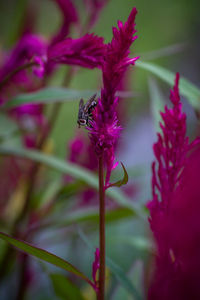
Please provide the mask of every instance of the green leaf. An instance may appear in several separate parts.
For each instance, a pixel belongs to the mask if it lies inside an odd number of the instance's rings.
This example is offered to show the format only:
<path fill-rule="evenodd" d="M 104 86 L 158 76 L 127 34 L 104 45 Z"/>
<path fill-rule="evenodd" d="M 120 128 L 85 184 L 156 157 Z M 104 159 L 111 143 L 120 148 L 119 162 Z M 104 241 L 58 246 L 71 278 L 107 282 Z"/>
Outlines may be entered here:
<path fill-rule="evenodd" d="M 19 129 L 16 123 L 10 118 L 7 115 L 0 113 L 0 138 L 4 138 L 3 139 L 17 132 L 18 130 L 19 132 Z"/>
<path fill-rule="evenodd" d="M 180 79 L 180 83 L 179 87 L 180 91 L 180 94 L 186 97 L 194 108 L 199 110 L 200 108 L 200 89 L 199 89 L 193 84 L 189 81 L 181 76 Z M 168 70 L 153 63 L 138 61 L 137 60 L 136 65 L 138 67 L 146 70 L 154 74 L 167 83 L 172 87 L 174 85 L 175 73 L 172 72 Z"/>
<path fill-rule="evenodd" d="M 114 183 L 109 184 L 107 188 L 109 188 L 113 186 L 114 188 L 114 186 L 117 187 L 121 187 L 123 185 L 127 184 L 128 180 L 128 174 L 125 167 L 123 163 L 121 162 L 122 167 L 124 172 L 124 175 L 122 179 L 117 181 Z"/>
<path fill-rule="evenodd" d="M 26 253 L 27 254 L 31 255 L 51 264 L 56 266 L 67 271 L 76 275 L 84 280 L 90 284 L 91 284 L 91 281 L 82 273 L 75 267 L 72 265 L 67 261 L 45 250 L 36 247 L 26 242 L 13 238 L 8 235 L 4 233 L 0 232 L 0 238 L 7 242 L 13 246 Z"/>
<path fill-rule="evenodd" d="M 99 92 L 94 90 L 75 90 L 66 88 L 58 87 L 48 87 L 35 92 L 29 93 L 19 94 L 5 104 L 4 108 L 12 108 L 18 106 L 22 104 L 33 103 L 37 104 L 40 103 L 46 104 L 50 103 L 65 102 L 69 102 L 74 100 L 78 100 L 81 98 L 88 98 L 92 95 L 96 93 L 99 94 Z M 132 92 L 128 91 L 121 91 L 117 93 L 117 95 L 124 98 L 131 98 L 135 96 L 136 95 Z"/>
<path fill-rule="evenodd" d="M 9 155 L 13 155 L 18 157 L 27 158 L 50 167 L 58 171 L 63 173 L 68 174 L 73 177 L 82 181 L 92 187 L 98 190 L 98 179 L 96 175 L 88 170 L 73 163 L 68 162 L 55 157 L 50 155 L 47 155 L 35 150 L 27 150 L 23 148 L 12 148 L 4 146 L 0 146 L 0 154 Z M 119 190 L 116 190 L 112 188 L 107 191 L 107 196 L 111 197 L 114 201 L 121 205 L 130 209 L 134 212 L 136 216 L 138 216 L 142 218 L 146 218 L 144 212 L 137 204 L 133 203 Z"/>
<path fill-rule="evenodd" d="M 87 98 L 94 94 L 94 91 L 88 90 L 75 90 L 66 88 L 56 87 L 47 87 L 49 88 L 42 89 L 38 91 L 30 93 L 20 94 L 15 97 L 11 100 L 7 102 L 8 103 L 4 106 L 7 108 L 11 108 L 22 104 L 31 103 L 46 103 L 65 102 L 75 100 L 77 100 L 81 98 Z"/>
<path fill-rule="evenodd" d="M 106 258 L 106 262 L 111 271 L 116 278 L 120 283 L 130 294 L 134 296 L 134 299 L 138 300 L 142 300 L 142 297 L 137 290 L 131 281 L 126 275 L 120 267 L 109 258 Z"/>
<path fill-rule="evenodd" d="M 66 277 L 63 275 L 59 273 L 54 273 L 49 276 L 52 282 L 56 296 L 57 296 L 61 299 L 65 300 L 67 299 L 80 300 L 84 300 L 84 299 L 80 292 L 79 288 Z"/>
<path fill-rule="evenodd" d="M 133 236 L 129 236 L 123 237 L 125 236 L 121 236 L 117 235 L 119 236 L 112 236 L 110 240 L 110 242 L 114 244 L 113 247 L 115 247 L 115 244 L 120 244 L 118 243 L 125 245 L 129 245 L 135 249 L 141 252 L 151 252 L 149 253 L 155 252 L 153 246 L 153 245 L 150 240 L 143 236 L 137 236 L 131 235 Z"/>
<path fill-rule="evenodd" d="M 151 102 L 151 111 L 154 123 L 155 130 L 156 132 L 160 132 L 161 130 L 160 125 L 159 125 L 162 119 L 160 113 L 162 111 L 164 111 L 164 103 L 163 96 L 156 82 L 153 78 L 150 78 L 148 84 L 149 82 L 149 90 Z"/>
<path fill-rule="evenodd" d="M 65 227 L 69 225 L 74 224 L 85 222 L 94 222 L 98 223 L 99 221 L 99 213 L 97 210 L 89 209 L 82 209 L 78 211 L 70 214 L 65 217 L 65 220 L 56 220 L 53 224 L 54 227 Z M 135 216 L 134 211 L 128 208 L 118 208 L 113 210 L 107 211 L 106 212 L 105 219 L 106 217 L 106 223 L 109 223 L 119 221 L 123 219 L 132 218 Z M 44 227 L 49 226 L 47 227 L 52 226 L 52 222 L 47 224 L 43 224 L 40 226 Z"/>

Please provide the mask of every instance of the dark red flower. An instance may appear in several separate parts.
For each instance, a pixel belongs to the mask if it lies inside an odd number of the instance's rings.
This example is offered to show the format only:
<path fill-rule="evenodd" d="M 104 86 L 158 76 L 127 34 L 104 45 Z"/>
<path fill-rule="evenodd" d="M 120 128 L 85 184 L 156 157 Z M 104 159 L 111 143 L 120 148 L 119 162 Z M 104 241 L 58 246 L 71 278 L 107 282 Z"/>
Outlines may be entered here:
<path fill-rule="evenodd" d="M 94 34 L 87 34 L 82 37 L 77 39 L 67 38 L 49 47 L 48 52 L 48 57 L 49 61 L 55 62 L 61 64 L 76 65 L 88 68 L 94 68 L 102 66 L 103 58 L 105 51 L 105 46 L 103 40 L 103 38 L 95 36 Z"/>
<path fill-rule="evenodd" d="M 182 106 L 180 99 L 178 86 L 179 78 L 179 74 L 176 74 L 174 89 L 171 92 L 170 99 L 173 105 L 172 110 L 165 106 L 165 112 L 161 114 L 163 122 L 160 125 L 162 132 L 158 134 L 158 139 L 153 148 L 156 159 L 152 165 L 152 189 L 153 199 L 148 205 L 150 212 L 150 225 L 155 239 L 157 252 L 155 263 L 155 269 L 152 278 L 149 290 L 149 300 L 171 299 L 174 300 L 199 299 L 200 293 L 197 289 L 196 281 L 197 279 L 197 272 L 199 277 L 200 273 L 195 270 L 192 259 L 196 259 L 196 264 L 200 263 L 199 257 L 191 257 L 191 266 L 189 257 L 192 252 L 196 253 L 195 247 L 199 250 L 200 241 L 199 237 L 200 227 L 199 219 L 194 215 L 199 213 L 200 205 L 196 203 L 199 202 L 200 191 L 196 179 L 200 170 L 200 161 L 199 150 L 196 156 L 198 168 L 194 166 L 194 158 L 189 158 L 189 154 L 199 143 L 199 138 L 189 145 L 189 140 L 186 134 L 186 116 L 182 111 Z M 190 231 L 194 232 L 194 224 L 197 225 L 195 233 L 190 237 Z M 196 171 L 192 174 L 193 166 Z M 194 283 L 194 289 L 191 288 Z"/>
<path fill-rule="evenodd" d="M 113 37 L 111 43 L 108 44 L 106 48 L 103 64 L 102 63 L 103 81 L 104 86 L 101 91 L 101 98 L 99 99 L 97 107 L 93 114 L 93 120 L 90 125 L 89 129 L 92 142 L 98 155 L 104 153 L 107 169 L 106 184 L 108 184 L 114 161 L 114 149 L 120 134 L 121 128 L 118 123 L 116 111 L 116 107 L 118 103 L 118 99 L 115 95 L 125 72 L 128 66 L 134 64 L 138 57 L 133 58 L 129 58 L 130 48 L 133 42 L 138 37 L 134 36 L 135 32 L 135 17 L 137 12 L 136 8 L 133 8 L 128 19 L 124 24 L 120 21 L 118 21 L 118 28 L 113 28 Z"/>

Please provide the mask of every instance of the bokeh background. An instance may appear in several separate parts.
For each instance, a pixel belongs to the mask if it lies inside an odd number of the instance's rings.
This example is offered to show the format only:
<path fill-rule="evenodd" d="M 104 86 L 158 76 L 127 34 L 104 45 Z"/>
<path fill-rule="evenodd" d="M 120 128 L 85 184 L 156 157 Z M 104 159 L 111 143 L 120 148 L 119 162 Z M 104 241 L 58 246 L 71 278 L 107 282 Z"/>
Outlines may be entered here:
<path fill-rule="evenodd" d="M 112 39 L 112 26 L 116 26 L 118 20 L 126 20 L 133 6 L 137 6 L 138 14 L 136 18 L 138 39 L 134 43 L 130 53 L 135 56 L 140 55 L 142 61 L 151 61 L 174 72 L 179 71 L 181 76 L 185 77 L 198 86 L 200 71 L 199 65 L 200 61 L 199 55 L 200 45 L 199 39 L 200 25 L 199 11 L 200 7 L 199 0 L 174 0 L 162 1 L 154 0 L 150 1 L 140 0 L 136 1 L 128 0 L 110 0 L 103 9 L 96 24 L 91 31 L 100 36 L 104 36 L 106 43 Z M 127 72 L 125 88 L 129 93 L 129 97 L 123 97 L 123 111 L 122 122 L 124 129 L 118 146 L 116 158 L 124 163 L 129 173 L 129 183 L 128 187 L 131 191 L 132 199 L 135 203 L 144 204 L 151 199 L 151 163 L 153 159 L 152 145 L 156 140 L 156 131 L 158 127 L 158 111 L 168 100 L 170 87 L 146 71 L 135 66 Z M 143 219 L 129 218 L 107 224 L 107 255 L 126 272 L 135 286 L 144 296 L 150 263 L 149 248 L 152 242 L 148 226 L 148 212 Z M 61 23 L 61 17 L 60 12 L 53 1 L 49 0 L 0 0 L 0 54 L 11 49 L 20 36 L 25 22 L 32 23 L 34 32 L 43 35 L 48 39 L 58 28 Z M 35 243 L 69 260 L 91 277 L 91 266 L 93 259 L 93 254 L 83 240 L 85 234 L 92 245 L 98 245 L 98 237 L 97 222 L 76 224 L 63 229 L 48 228 L 38 234 Z M 69 143 L 81 129 L 77 129 L 78 98 L 77 101 L 64 103 L 57 121 L 48 141 L 48 152 L 64 159 L 69 155 Z M 56 294 L 48 274 L 57 270 L 48 265 L 40 263 L 34 259 L 30 259 L 33 270 L 33 283 L 27 295 L 27 299 L 64 299 Z M 70 84 L 70 88 L 78 90 L 88 90 L 95 91 L 101 89 L 101 74 L 99 70 L 88 70 L 80 68 Z M 118 300 L 123 299 L 135 299 L 125 288 L 120 286 L 117 280 L 108 271 L 107 276 L 109 294 L 108 299 Z M 9 288 L 17 285 L 17 275 L 20 262 L 16 266 L 4 281 L 0 288 L 0 299 L 14 299 L 14 289 Z M 194 112 L 186 100 L 182 98 L 185 110 L 188 117 L 188 133 L 191 138 L 198 133 L 198 123 Z M 70 196 L 63 195 L 62 202 L 57 208 L 53 217 L 56 221 L 65 216 L 66 207 L 70 207 L 76 199 L 76 195 Z M 41 189 L 41 193 L 45 194 L 55 181 L 60 180 L 61 175 L 57 172 L 50 170 L 46 170 L 45 186 Z M 62 86 L 63 78 L 68 66 L 61 66 L 51 79 L 49 86 Z M 81 0 L 75 2 L 83 23 L 86 17 L 84 5 Z M 90 289 L 82 286 L 86 299 L 94 299 L 94 295 Z M 113 178 L 118 178 L 123 173 L 118 169 L 113 173 Z M 50 103 L 46 108 L 47 117 L 51 107 Z M 77 34 L 75 30 L 69 35 L 75 38 Z M 159 106 L 155 103 L 155 98 L 160 98 Z M 19 143 L 15 139 L 13 143 Z"/>

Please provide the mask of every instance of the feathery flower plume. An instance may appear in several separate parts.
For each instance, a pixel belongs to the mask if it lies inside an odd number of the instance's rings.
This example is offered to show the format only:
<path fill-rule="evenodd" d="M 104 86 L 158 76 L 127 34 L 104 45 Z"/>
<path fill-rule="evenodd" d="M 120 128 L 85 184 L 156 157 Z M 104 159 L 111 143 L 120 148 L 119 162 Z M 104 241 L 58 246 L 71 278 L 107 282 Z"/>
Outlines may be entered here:
<path fill-rule="evenodd" d="M 189 144 L 189 139 L 186 135 L 186 115 L 182 111 L 182 104 L 180 100 L 178 84 L 179 82 L 179 75 L 177 72 L 174 87 L 170 94 L 170 99 L 173 105 L 172 110 L 165 106 L 165 112 L 160 114 L 163 121 L 160 125 L 163 134 L 158 133 L 158 141 L 154 144 L 153 148 L 156 159 L 152 165 L 152 186 L 153 200 L 148 204 L 151 214 L 150 222 L 152 230 L 156 235 L 156 228 L 158 228 L 156 220 L 158 216 L 162 217 L 163 213 L 167 213 L 170 208 L 170 199 L 171 195 L 177 187 L 179 185 L 182 172 L 188 153 L 199 140 L 195 140 L 193 143 Z"/>
<path fill-rule="evenodd" d="M 136 33 L 135 26 L 135 17 L 137 12 L 136 8 L 133 8 L 128 19 L 124 24 L 120 21 L 118 21 L 118 28 L 113 28 L 113 37 L 111 43 L 108 44 L 105 51 L 104 60 L 102 65 L 103 79 L 103 83 L 104 85 L 101 91 L 101 95 L 96 109 L 93 114 L 93 120 L 90 125 L 89 130 L 91 139 L 96 151 L 97 155 L 101 155 L 104 153 L 107 168 L 106 185 L 109 183 L 110 174 L 114 163 L 114 149 L 120 134 L 121 128 L 118 124 L 116 109 L 118 99 L 115 95 L 125 71 L 129 65 L 134 65 L 135 61 L 140 57 L 130 58 L 128 57 L 129 53 L 129 49 L 133 42 L 138 36 L 132 36 Z"/>
<path fill-rule="evenodd" d="M 49 47 L 48 52 L 48 57 L 49 61 L 55 62 L 61 64 L 76 65 L 88 68 L 102 67 L 103 58 L 105 51 L 105 46 L 102 38 L 94 35 L 95 34 L 87 34 L 82 37 L 77 39 L 67 38 Z"/>
<path fill-rule="evenodd" d="M 148 294 L 148 300 L 166 300 L 170 299 L 175 300 L 185 300 L 192 299 L 196 300 L 200 299 L 200 288 L 199 284 L 200 272 L 200 258 L 199 254 L 200 250 L 200 221 L 199 217 L 200 211 L 200 189 L 199 185 L 200 163 L 200 148 L 198 146 L 187 160 L 187 161 L 184 167 L 180 184 L 171 197 L 170 213 L 163 215 L 163 216 L 158 225 L 162 230 L 162 235 L 159 240 L 159 251 L 156 260 L 156 264 Z"/>
<path fill-rule="evenodd" d="M 7 75 L 17 68 L 24 64 L 25 63 L 30 62 L 31 59 L 36 56 L 40 57 L 44 57 L 46 56 L 47 44 L 44 39 L 40 36 L 33 34 L 25 34 L 19 41 L 15 47 L 8 56 L 4 65 L 2 67 L 1 65 L 0 74 L 0 81 Z M 12 78 L 17 82 L 24 82 L 28 81 L 27 75 L 25 70 L 19 72 Z"/>
<path fill-rule="evenodd" d="M 161 114 L 163 122 L 159 124 L 163 132 L 158 134 L 158 141 L 154 144 L 153 148 L 156 159 L 152 165 L 152 189 L 153 199 L 148 205 L 150 212 L 150 225 L 156 242 L 157 250 L 156 265 L 149 291 L 149 300 L 166 299 L 177 299 L 175 300 L 189 299 L 179 296 L 174 291 L 174 298 L 170 285 L 180 287 L 179 279 L 184 287 L 185 284 L 183 279 L 184 277 L 181 263 L 177 258 L 178 253 L 182 255 L 187 247 L 189 240 L 184 240 L 180 243 L 178 239 L 173 241 L 175 243 L 173 247 L 172 241 L 174 237 L 180 235 L 184 236 L 185 230 L 181 231 L 185 223 L 185 217 L 180 219 L 184 209 L 180 201 L 184 194 L 183 190 L 188 191 L 187 183 L 184 178 L 187 177 L 185 167 L 188 163 L 189 159 L 188 157 L 190 152 L 199 142 L 199 138 L 191 143 L 186 135 L 186 116 L 182 111 L 182 106 L 180 99 L 178 86 L 179 80 L 179 75 L 177 72 L 176 76 L 174 88 L 171 92 L 170 99 L 173 105 L 172 110 L 165 106 L 165 112 Z M 186 192 L 186 200 L 182 199 L 184 206 L 184 201 L 193 206 L 188 196 Z M 177 202 L 180 206 L 180 212 L 173 210 Z M 174 225 L 179 223 L 179 229 Z M 176 247 L 178 247 L 178 252 L 176 252 Z"/>

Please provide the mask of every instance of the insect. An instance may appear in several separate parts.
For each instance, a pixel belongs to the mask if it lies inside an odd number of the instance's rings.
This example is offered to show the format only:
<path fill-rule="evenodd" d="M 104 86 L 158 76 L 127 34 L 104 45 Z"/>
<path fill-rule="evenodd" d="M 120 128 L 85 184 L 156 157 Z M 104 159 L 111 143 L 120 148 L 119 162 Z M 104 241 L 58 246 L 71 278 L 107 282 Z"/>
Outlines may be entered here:
<path fill-rule="evenodd" d="M 83 99 L 80 99 L 79 106 L 78 117 L 77 122 L 80 129 L 80 126 L 84 126 L 86 125 L 90 126 L 89 121 L 90 119 L 91 121 L 92 113 L 92 112 L 96 106 L 98 102 L 95 98 L 96 98 L 96 94 L 94 94 L 84 105 L 84 103 Z"/>

